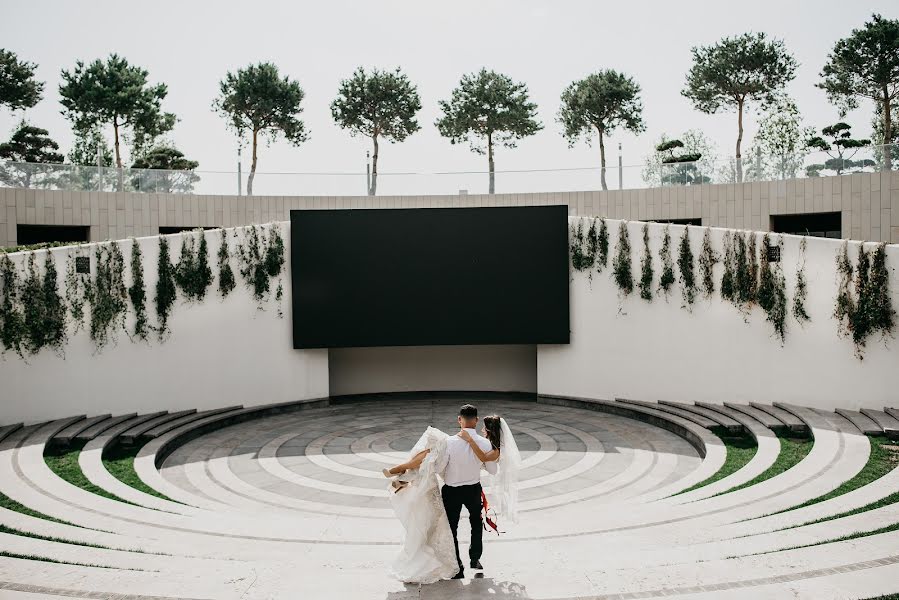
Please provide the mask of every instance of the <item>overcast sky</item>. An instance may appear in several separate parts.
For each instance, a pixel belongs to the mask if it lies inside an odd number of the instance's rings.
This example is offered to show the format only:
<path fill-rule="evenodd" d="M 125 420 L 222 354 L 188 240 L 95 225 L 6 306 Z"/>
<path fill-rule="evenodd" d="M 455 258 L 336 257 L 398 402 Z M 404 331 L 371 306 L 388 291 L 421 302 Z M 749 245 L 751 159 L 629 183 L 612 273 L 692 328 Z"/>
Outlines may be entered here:
<path fill-rule="evenodd" d="M 311 138 L 298 149 L 282 141 L 260 150 L 260 172 L 330 172 L 363 171 L 368 140 L 352 137 L 332 123 L 329 107 L 340 81 L 358 66 L 389 68 L 400 66 L 418 87 L 423 107 L 419 117 L 422 130 L 399 145 L 381 144 L 381 170 L 399 172 L 486 170 L 486 158 L 441 138 L 433 125 L 439 113 L 437 102 L 447 97 L 462 75 L 485 66 L 527 83 L 545 129 L 512 150 L 497 150 L 497 170 L 590 167 L 598 164 L 598 147 L 581 144 L 569 149 L 555 120 L 560 93 L 568 83 L 598 69 L 611 68 L 633 75 L 642 87 L 646 132 L 638 136 L 617 132 L 606 145 L 610 162 L 617 162 L 617 143 L 623 144 L 624 164 L 639 164 L 663 132 L 674 136 L 691 127 L 703 130 L 716 143 L 719 156 L 732 155 L 736 136 L 736 114 L 704 115 L 679 94 L 691 63 L 690 48 L 749 31 L 763 31 L 784 41 L 801 66 L 788 89 L 808 124 L 818 128 L 833 123 L 839 115 L 815 85 L 832 44 L 877 12 L 894 19 L 899 15 L 899 3 L 893 0 L 791 2 L 759 0 L 749 3 L 720 2 L 473 1 L 433 2 L 412 1 L 238 2 L 59 2 L 3 0 L 0 45 L 37 64 L 37 77 L 46 82 L 44 99 L 26 114 L 28 120 L 47 129 L 67 153 L 72 141 L 70 124 L 60 113 L 58 90 L 60 70 L 116 52 L 149 71 L 151 82 L 166 82 L 170 91 L 162 106 L 180 119 L 169 137 L 204 170 L 235 170 L 237 141 L 210 107 L 224 73 L 257 61 L 273 61 L 284 74 L 299 81 L 306 92 L 303 116 Z M 867 104 L 846 118 L 860 135 L 869 135 L 872 106 Z M 18 116 L 0 110 L 0 135 L 11 131 Z M 746 117 L 749 143 L 756 128 L 757 114 Z"/>

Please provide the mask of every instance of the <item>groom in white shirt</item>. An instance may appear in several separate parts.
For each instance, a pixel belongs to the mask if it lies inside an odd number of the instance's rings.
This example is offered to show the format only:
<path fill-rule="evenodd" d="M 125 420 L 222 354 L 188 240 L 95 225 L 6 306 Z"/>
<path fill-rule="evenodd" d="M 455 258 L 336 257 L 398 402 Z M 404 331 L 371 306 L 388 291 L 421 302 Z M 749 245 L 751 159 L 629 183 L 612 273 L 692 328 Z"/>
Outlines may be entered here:
<path fill-rule="evenodd" d="M 480 471 L 482 467 L 492 474 L 496 474 L 497 468 L 496 462 L 482 463 L 477 457 L 467 442 L 455 434 L 447 439 L 447 451 L 441 463 L 436 465 L 436 473 L 442 473 L 445 484 L 441 491 L 442 498 L 453 536 L 459 569 L 453 579 L 463 579 L 464 569 L 459 553 L 457 532 L 462 506 L 467 508 L 471 529 L 471 542 L 469 550 L 470 566 L 474 569 L 483 569 L 480 560 L 482 553 L 482 537 L 483 527 L 481 518 L 482 500 L 482 490 L 480 482 Z M 478 421 L 477 408 L 469 403 L 461 407 L 458 419 L 460 427 L 466 430 L 484 452 L 489 452 L 492 447 L 490 441 L 477 433 L 476 428 Z"/>

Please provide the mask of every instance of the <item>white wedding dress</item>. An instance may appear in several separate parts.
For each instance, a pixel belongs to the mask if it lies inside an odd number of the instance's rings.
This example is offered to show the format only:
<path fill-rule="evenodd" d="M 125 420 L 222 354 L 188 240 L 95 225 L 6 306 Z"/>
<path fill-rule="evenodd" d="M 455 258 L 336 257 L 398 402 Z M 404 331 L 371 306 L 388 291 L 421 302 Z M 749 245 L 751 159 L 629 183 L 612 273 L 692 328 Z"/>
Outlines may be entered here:
<path fill-rule="evenodd" d="M 392 564 L 391 571 L 392 575 L 403 582 L 427 584 L 453 577 L 459 571 L 452 534 L 442 501 L 435 467 L 446 452 L 447 434 L 433 427 L 429 427 L 412 449 L 410 457 L 425 449 L 431 449 L 414 477 L 409 477 L 409 485 L 397 493 L 390 492 L 391 504 L 406 533 L 402 549 Z"/>
<path fill-rule="evenodd" d="M 390 490 L 391 505 L 405 530 L 403 546 L 391 567 L 391 574 L 402 582 L 427 584 L 450 578 L 459 571 L 452 535 L 442 500 L 435 467 L 446 453 L 448 434 L 429 426 L 410 452 L 410 458 L 425 449 L 431 450 L 416 472 L 404 474 L 401 478 L 410 484 L 397 494 Z M 517 484 L 521 461 L 517 446 L 505 420 L 501 420 L 502 433 L 500 458 L 496 475 L 490 477 L 486 491 L 491 507 L 498 517 L 517 522 Z"/>

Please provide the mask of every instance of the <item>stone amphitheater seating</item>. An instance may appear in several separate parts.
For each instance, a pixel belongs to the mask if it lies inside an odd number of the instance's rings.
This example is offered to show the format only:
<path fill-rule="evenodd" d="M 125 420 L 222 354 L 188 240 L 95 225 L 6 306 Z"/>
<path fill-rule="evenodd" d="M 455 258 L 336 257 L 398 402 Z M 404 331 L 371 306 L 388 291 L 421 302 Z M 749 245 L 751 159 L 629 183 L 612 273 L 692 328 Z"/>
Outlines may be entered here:
<path fill-rule="evenodd" d="M 522 447 L 521 522 L 486 541 L 485 577 L 425 586 L 402 585 L 386 576 L 403 534 L 390 509 L 381 467 L 402 457 L 428 422 L 450 428 L 458 398 L 377 396 L 346 401 L 320 399 L 270 405 L 116 415 L 79 415 L 40 424 L 0 425 L 0 492 L 17 505 L 0 509 L 0 598 L 457 598 L 772 598 L 871 598 L 899 592 L 899 502 L 852 513 L 899 492 L 899 468 L 846 493 L 800 507 L 840 487 L 864 469 L 872 450 L 871 436 L 898 437 L 898 409 L 822 411 L 788 404 L 655 402 L 542 396 L 528 399 L 492 393 L 477 401 L 485 409 L 505 414 Z M 102 496 L 63 480 L 44 462 L 45 451 L 81 447 L 78 464 L 87 481 L 113 496 Z M 104 454 L 115 448 L 134 448 L 134 471 L 158 496 L 127 485 L 105 469 Z M 721 436 L 748 436 L 758 445 L 754 455 L 740 469 L 703 486 L 726 462 L 728 450 Z M 760 478 L 780 457 L 782 436 L 811 438 L 811 450 L 794 466 L 772 477 Z"/>

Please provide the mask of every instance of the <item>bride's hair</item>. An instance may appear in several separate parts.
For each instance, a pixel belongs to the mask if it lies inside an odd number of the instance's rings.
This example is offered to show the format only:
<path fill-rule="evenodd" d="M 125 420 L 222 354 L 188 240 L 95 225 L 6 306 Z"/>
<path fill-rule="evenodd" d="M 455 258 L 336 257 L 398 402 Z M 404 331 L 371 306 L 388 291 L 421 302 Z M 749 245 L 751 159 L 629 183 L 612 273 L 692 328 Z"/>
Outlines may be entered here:
<path fill-rule="evenodd" d="M 501 423 L 499 415 L 491 415 L 484 417 L 483 421 L 487 439 L 491 442 L 493 449 L 500 449 L 501 443 Z"/>

